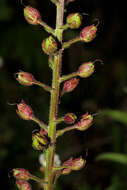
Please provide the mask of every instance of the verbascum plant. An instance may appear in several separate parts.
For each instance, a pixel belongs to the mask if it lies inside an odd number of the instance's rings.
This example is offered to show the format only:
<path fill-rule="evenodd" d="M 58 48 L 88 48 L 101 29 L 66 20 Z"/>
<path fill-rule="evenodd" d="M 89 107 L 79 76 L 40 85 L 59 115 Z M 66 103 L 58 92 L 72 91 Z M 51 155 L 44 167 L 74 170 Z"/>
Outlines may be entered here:
<path fill-rule="evenodd" d="M 58 165 L 55 159 L 59 160 L 55 153 L 55 149 L 58 137 L 62 136 L 66 132 L 72 130 L 76 130 L 83 131 L 87 130 L 93 123 L 93 115 L 85 112 L 77 121 L 77 116 L 73 113 L 66 113 L 63 117 L 59 118 L 57 117 L 58 113 L 58 108 L 60 97 L 67 93 L 71 92 L 76 88 L 79 83 L 80 78 L 86 78 L 92 75 L 95 69 L 95 63 L 97 60 L 93 61 L 85 62 L 80 65 L 77 71 L 67 75 L 63 75 L 61 70 L 62 66 L 62 55 L 64 50 L 69 47 L 73 44 L 80 41 L 83 43 L 88 43 L 92 41 L 96 36 L 97 26 L 93 24 L 82 29 L 80 33 L 77 37 L 66 42 L 63 42 L 63 34 L 65 30 L 70 29 L 76 29 L 80 27 L 82 23 L 82 15 L 79 13 L 72 13 L 67 16 L 65 25 L 63 22 L 65 5 L 66 4 L 67 6 L 69 2 L 73 2 L 73 0 L 50 0 L 56 7 L 56 28 L 54 29 L 46 24 L 42 19 L 39 11 L 31 6 L 26 6 L 24 9 L 24 17 L 29 24 L 36 25 L 40 25 L 49 33 L 49 37 L 43 40 L 40 45 L 45 54 L 49 55 L 49 65 L 52 71 L 52 82 L 51 87 L 41 82 L 36 80 L 33 75 L 27 72 L 20 71 L 15 74 L 16 79 L 21 85 L 28 86 L 38 85 L 39 86 L 50 93 L 50 99 L 49 114 L 48 125 L 47 125 L 36 117 L 33 109 L 22 100 L 21 103 L 17 104 L 17 109 L 16 111 L 19 117 L 25 120 L 32 120 L 38 124 L 41 129 L 37 132 L 32 133 L 32 146 L 35 150 L 44 152 L 40 159 L 43 164 L 41 170 L 44 175 L 43 179 L 33 175 L 28 171 L 26 169 L 18 168 L 13 169 L 13 175 L 16 180 L 16 184 L 19 190 L 31 190 L 31 186 L 29 183 L 30 180 L 33 180 L 39 183 L 41 188 L 45 190 L 53 190 L 58 179 L 62 175 L 68 174 L 72 171 L 79 170 L 85 166 L 86 162 L 82 157 L 76 158 L 71 157 L 62 164 L 60 160 Z M 65 122 L 67 124 L 71 124 L 71 126 L 68 126 L 63 129 L 57 129 L 57 125 L 61 123 L 61 122 Z M 61 83 L 63 86 L 60 92 L 60 87 Z M 58 49 L 58 43 L 62 45 Z"/>

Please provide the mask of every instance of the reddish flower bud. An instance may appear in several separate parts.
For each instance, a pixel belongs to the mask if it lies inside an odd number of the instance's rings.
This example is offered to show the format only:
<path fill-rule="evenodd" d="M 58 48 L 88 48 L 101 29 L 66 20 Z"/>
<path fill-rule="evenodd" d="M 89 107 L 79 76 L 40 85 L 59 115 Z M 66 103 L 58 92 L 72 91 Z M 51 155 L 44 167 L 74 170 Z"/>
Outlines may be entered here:
<path fill-rule="evenodd" d="M 21 84 L 27 86 L 32 86 L 36 81 L 33 75 L 27 72 L 19 71 L 20 72 L 16 73 L 16 80 Z"/>
<path fill-rule="evenodd" d="M 82 160 L 82 157 L 80 157 L 74 160 L 73 161 L 72 166 L 72 170 L 79 170 L 83 168 L 86 162 L 83 158 Z"/>
<path fill-rule="evenodd" d="M 82 22 L 82 16 L 78 13 L 72 13 L 68 15 L 66 21 L 68 25 L 71 29 L 74 29 L 79 28 Z"/>
<path fill-rule="evenodd" d="M 81 41 L 88 42 L 92 41 L 96 36 L 97 28 L 95 25 L 91 25 L 89 26 L 88 26 L 83 29 L 82 30 L 80 34 Z"/>
<path fill-rule="evenodd" d="M 19 190 L 32 190 L 31 185 L 26 181 L 22 180 L 18 180 L 17 179 L 16 184 Z"/>
<path fill-rule="evenodd" d="M 67 113 L 64 118 L 64 122 L 68 124 L 70 124 L 74 123 L 77 118 L 77 116 L 75 114 L 71 113 Z"/>
<path fill-rule="evenodd" d="M 32 145 L 35 150 L 43 150 L 49 143 L 48 138 L 45 136 L 40 134 L 40 133 L 36 133 L 32 135 Z"/>
<path fill-rule="evenodd" d="M 83 131 L 84 130 L 88 129 L 93 123 L 93 116 L 92 115 L 88 115 L 88 113 L 87 113 L 83 115 L 80 120 L 77 124 L 76 126 L 77 130 Z"/>
<path fill-rule="evenodd" d="M 65 82 L 64 83 L 63 88 L 61 94 L 62 95 L 65 93 L 73 91 L 77 86 L 79 82 L 79 79 L 75 78 L 71 78 L 73 79 L 70 79 Z"/>
<path fill-rule="evenodd" d="M 47 131 L 41 128 L 40 130 L 40 134 L 43 136 L 47 136 L 48 135 Z"/>
<path fill-rule="evenodd" d="M 29 171 L 26 170 L 21 168 L 16 168 L 12 170 L 13 172 L 13 176 L 17 179 L 22 180 L 26 180 L 26 181 L 30 179 L 31 175 L 29 172 Z"/>
<path fill-rule="evenodd" d="M 70 159 L 64 162 L 62 166 L 64 167 L 64 166 L 66 167 L 62 170 L 62 174 L 68 174 L 73 170 L 79 170 L 85 165 L 86 161 L 81 158 L 83 157 L 80 157 L 76 159 L 73 160 L 72 156 Z"/>
<path fill-rule="evenodd" d="M 25 103 L 22 99 L 21 103 L 17 104 L 18 111 L 17 109 L 16 111 L 17 113 L 22 119 L 27 120 L 31 120 L 34 116 L 33 111 L 31 107 L 29 105 L 25 104 Z"/>
<path fill-rule="evenodd" d="M 42 44 L 42 48 L 45 53 L 49 55 L 55 53 L 57 49 L 57 44 L 55 40 L 52 36 L 49 36 L 49 37 L 44 40 L 43 40 Z"/>
<path fill-rule="evenodd" d="M 41 19 L 40 12 L 36 9 L 29 6 L 26 6 L 24 9 L 24 16 L 28 23 L 33 25 L 37 25 L 38 23 Z"/>
<path fill-rule="evenodd" d="M 86 78 L 90 76 L 90 74 L 91 76 L 94 71 L 94 62 L 86 62 L 84 63 L 79 67 L 78 72 L 78 76 L 83 77 L 81 78 Z"/>
<path fill-rule="evenodd" d="M 67 175 L 65 174 L 69 174 L 72 170 L 71 165 L 72 167 L 73 158 L 72 157 L 70 158 L 62 164 L 64 165 L 62 166 L 65 166 L 65 169 L 62 170 L 62 174 Z M 66 167 L 67 167 L 67 168 L 66 169 Z"/>

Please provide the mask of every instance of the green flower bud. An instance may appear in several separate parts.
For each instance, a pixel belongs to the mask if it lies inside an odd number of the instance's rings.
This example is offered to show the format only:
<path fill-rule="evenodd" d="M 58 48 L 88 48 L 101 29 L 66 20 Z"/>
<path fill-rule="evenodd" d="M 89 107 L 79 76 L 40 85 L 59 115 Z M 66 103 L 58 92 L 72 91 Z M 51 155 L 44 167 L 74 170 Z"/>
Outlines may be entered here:
<path fill-rule="evenodd" d="M 39 133 L 36 133 L 32 135 L 32 145 L 35 150 L 43 150 L 49 143 L 49 142 L 46 136 L 44 136 Z"/>
<path fill-rule="evenodd" d="M 49 36 L 49 37 L 44 40 L 43 40 L 42 44 L 42 48 L 45 53 L 49 55 L 55 53 L 57 49 L 57 44 L 55 40 L 52 36 Z"/>
<path fill-rule="evenodd" d="M 81 78 L 86 78 L 90 76 L 90 74 L 91 76 L 94 71 L 94 62 L 86 62 L 84 63 L 79 67 L 78 72 L 78 76 L 83 77 Z"/>
<path fill-rule="evenodd" d="M 33 25 L 37 25 L 38 23 L 41 19 L 40 12 L 36 9 L 29 6 L 26 6 L 24 9 L 24 16 L 28 23 Z"/>
<path fill-rule="evenodd" d="M 72 13 L 68 15 L 66 21 L 69 27 L 69 28 L 74 29 L 79 28 L 81 26 L 82 20 L 82 16 L 78 13 Z"/>

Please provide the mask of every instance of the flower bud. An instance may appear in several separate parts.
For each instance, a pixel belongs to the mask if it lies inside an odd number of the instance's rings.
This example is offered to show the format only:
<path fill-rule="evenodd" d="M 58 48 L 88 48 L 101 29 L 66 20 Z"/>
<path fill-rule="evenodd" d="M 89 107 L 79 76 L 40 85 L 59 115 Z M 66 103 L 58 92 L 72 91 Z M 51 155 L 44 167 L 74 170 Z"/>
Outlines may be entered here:
<path fill-rule="evenodd" d="M 18 180 L 17 179 L 16 184 L 19 190 L 32 190 L 31 185 L 26 181 L 22 180 Z"/>
<path fill-rule="evenodd" d="M 62 95 L 65 93 L 73 91 L 77 86 L 79 82 L 79 79 L 75 78 L 71 78 L 73 79 L 70 79 L 65 82 L 64 83 L 63 88 L 61 94 Z"/>
<path fill-rule="evenodd" d="M 83 168 L 86 162 L 84 159 L 83 160 L 81 156 L 80 158 L 78 158 L 74 160 L 73 161 L 72 166 L 72 170 L 79 170 Z"/>
<path fill-rule="evenodd" d="M 77 116 L 75 114 L 71 113 L 67 113 L 64 117 L 64 122 L 68 124 L 73 124 L 77 118 Z"/>
<path fill-rule="evenodd" d="M 66 21 L 69 27 L 69 28 L 74 29 L 79 28 L 81 26 L 82 20 L 82 16 L 78 13 L 72 13 L 68 15 Z"/>
<path fill-rule="evenodd" d="M 43 40 L 42 44 L 42 48 L 45 53 L 49 55 L 55 53 L 57 49 L 57 44 L 55 40 L 52 36 L 49 36 L 49 37 L 44 40 Z"/>
<path fill-rule="evenodd" d="M 97 28 L 95 25 L 91 25 L 89 26 L 88 26 L 83 29 L 82 30 L 80 34 L 81 41 L 88 42 L 92 41 L 96 36 Z"/>
<path fill-rule="evenodd" d="M 19 71 L 20 72 L 16 73 L 16 80 L 21 84 L 27 86 L 32 86 L 36 81 L 33 75 L 27 72 Z"/>
<path fill-rule="evenodd" d="M 32 135 L 32 145 L 35 150 L 43 150 L 46 146 L 47 145 L 49 144 L 48 140 L 46 136 L 42 136 L 40 133 L 36 133 Z"/>
<path fill-rule="evenodd" d="M 31 175 L 29 172 L 29 171 L 26 170 L 21 168 L 16 168 L 12 170 L 13 172 L 13 176 L 17 179 L 22 180 L 26 180 L 26 181 L 30 179 Z"/>
<path fill-rule="evenodd" d="M 65 169 L 62 170 L 62 174 L 67 175 L 65 174 L 69 174 L 72 170 L 71 165 L 72 167 L 73 158 L 72 157 L 70 158 L 62 164 L 64 165 L 62 166 L 65 166 Z M 66 167 L 67 167 L 67 168 L 66 169 Z"/>
<path fill-rule="evenodd" d="M 62 174 L 68 174 L 73 170 L 79 170 L 85 165 L 86 161 L 81 158 L 83 157 L 80 157 L 76 159 L 73 160 L 72 156 L 71 158 L 64 162 L 62 166 L 64 167 L 64 166 L 66 167 L 62 170 Z"/>
<path fill-rule="evenodd" d="M 24 16 L 26 20 L 29 24 L 35 25 L 39 24 L 38 23 L 41 19 L 40 12 L 36 9 L 29 6 L 26 6 L 24 9 Z"/>
<path fill-rule="evenodd" d="M 21 103 L 17 104 L 17 108 L 18 108 L 16 111 L 17 113 L 22 119 L 27 120 L 31 120 L 34 116 L 33 111 L 31 107 L 29 105 L 25 104 L 25 103 L 22 99 Z"/>
<path fill-rule="evenodd" d="M 87 113 L 83 115 L 80 120 L 77 124 L 76 128 L 78 128 L 76 129 L 82 131 L 87 129 L 92 125 L 93 121 L 93 116 Z"/>
<path fill-rule="evenodd" d="M 92 62 L 86 62 L 84 63 L 79 67 L 78 72 L 78 76 L 83 77 L 81 78 L 86 78 L 90 76 L 90 74 L 91 76 L 94 71 L 94 63 Z"/>

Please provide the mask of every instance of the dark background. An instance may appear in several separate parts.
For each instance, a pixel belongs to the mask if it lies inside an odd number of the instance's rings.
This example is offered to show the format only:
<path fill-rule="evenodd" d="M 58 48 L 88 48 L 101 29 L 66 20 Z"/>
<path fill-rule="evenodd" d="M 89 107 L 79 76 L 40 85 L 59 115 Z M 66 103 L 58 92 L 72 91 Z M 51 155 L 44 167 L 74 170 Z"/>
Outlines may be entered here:
<path fill-rule="evenodd" d="M 79 30 L 67 30 L 64 34 L 64 42 L 78 35 L 82 28 L 93 23 L 97 23 L 96 18 L 100 21 L 98 28 L 97 36 L 92 42 L 87 44 L 83 43 L 77 43 L 73 45 L 68 49 L 64 51 L 63 60 L 62 74 L 68 74 L 77 70 L 80 64 L 87 61 L 93 61 L 98 58 L 103 60 L 104 64 L 96 64 L 95 72 L 89 79 L 81 79 L 77 88 L 72 92 L 63 96 L 59 108 L 59 116 L 71 111 L 79 117 L 87 111 L 92 114 L 99 113 L 94 117 L 95 121 L 94 124 L 90 129 L 85 132 L 74 131 L 67 133 L 59 139 L 56 148 L 58 154 L 63 162 L 71 156 L 77 157 L 81 155 L 88 160 L 85 168 L 78 172 L 74 172 L 68 176 L 62 176 L 58 182 L 57 190 L 69 189 L 76 190 L 118 190 L 127 189 L 127 166 L 120 163 L 103 161 L 99 162 L 96 161 L 97 156 L 105 152 L 118 152 L 125 156 L 127 152 L 127 128 L 125 123 L 116 121 L 117 120 L 104 116 L 103 111 L 109 109 L 122 111 L 126 113 L 127 109 L 127 55 L 126 51 L 127 47 L 127 36 L 126 14 L 125 5 L 123 1 L 81 0 L 76 0 L 65 8 L 65 18 L 69 13 L 74 12 L 88 13 L 90 16 L 83 16 L 83 23 Z M 32 174 L 40 175 L 39 169 L 40 165 L 38 161 L 39 152 L 32 149 L 31 144 L 31 135 L 33 130 L 39 128 L 35 123 L 22 120 L 15 114 L 16 106 L 10 106 L 9 103 L 18 103 L 23 99 L 28 104 L 32 106 L 36 116 L 46 122 L 48 121 L 49 98 L 49 94 L 38 87 L 25 87 L 20 85 L 14 78 L 14 74 L 20 70 L 32 73 L 36 79 L 51 85 L 51 71 L 48 66 L 48 56 L 44 54 L 41 48 L 41 41 L 48 36 L 41 26 L 33 26 L 28 24 L 25 20 L 23 14 L 23 6 L 19 0 L 0 0 L 0 180 L 0 188 L 9 189 L 16 189 L 15 182 L 9 173 L 14 168 L 19 167 L 28 169 Z M 55 6 L 48 0 L 24 0 L 23 4 L 32 6 L 38 9 L 41 13 L 43 20 L 53 27 L 55 27 Z M 37 185 L 33 182 L 33 189 L 38 189 Z"/>

